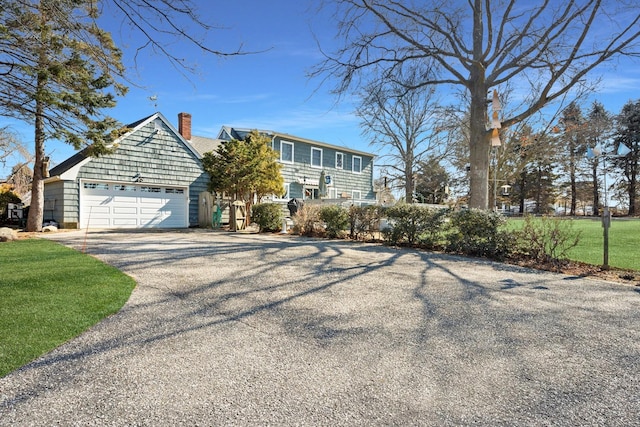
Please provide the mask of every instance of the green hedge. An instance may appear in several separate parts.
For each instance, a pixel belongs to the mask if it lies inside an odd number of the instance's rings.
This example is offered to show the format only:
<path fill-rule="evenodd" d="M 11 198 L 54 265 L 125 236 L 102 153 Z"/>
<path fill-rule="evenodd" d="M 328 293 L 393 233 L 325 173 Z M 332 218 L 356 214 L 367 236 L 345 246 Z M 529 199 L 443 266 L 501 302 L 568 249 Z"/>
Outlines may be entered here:
<path fill-rule="evenodd" d="M 252 220 L 259 225 L 261 231 L 273 232 L 281 230 L 283 217 L 282 209 L 280 205 L 273 203 L 263 203 L 259 204 L 253 205 L 252 210 Z"/>
<path fill-rule="evenodd" d="M 294 218 L 294 233 L 309 236 L 319 236 L 338 237 L 346 235 L 355 240 L 371 240 L 382 236 L 387 244 L 402 246 L 409 246 L 501 260 L 508 258 L 529 259 L 544 261 L 565 259 L 569 250 L 578 244 L 580 234 L 573 232 L 570 221 L 553 218 L 545 218 L 540 222 L 527 221 L 525 227 L 519 230 L 510 230 L 505 227 L 506 219 L 498 213 L 474 209 L 455 211 L 448 209 L 434 209 L 408 204 L 399 204 L 389 208 L 371 206 L 346 208 L 332 205 L 318 205 L 304 206 Z M 381 219 L 386 219 L 389 225 L 386 229 L 380 230 Z"/>
<path fill-rule="evenodd" d="M 320 219 L 325 223 L 325 230 L 328 237 L 333 238 L 340 237 L 348 227 L 350 222 L 349 213 L 346 209 L 336 205 L 327 205 L 321 207 L 319 214 Z"/>

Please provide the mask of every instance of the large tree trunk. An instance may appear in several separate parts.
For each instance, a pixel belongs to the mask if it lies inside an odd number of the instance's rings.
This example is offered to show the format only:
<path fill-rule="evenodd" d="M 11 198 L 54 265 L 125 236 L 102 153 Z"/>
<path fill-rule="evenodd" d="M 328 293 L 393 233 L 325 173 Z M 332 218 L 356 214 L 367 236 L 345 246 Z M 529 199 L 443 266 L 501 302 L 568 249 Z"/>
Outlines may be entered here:
<path fill-rule="evenodd" d="M 43 218 L 44 214 L 44 175 L 43 166 L 45 154 L 45 141 L 44 116 L 43 106 L 41 100 L 36 100 L 35 127 L 35 154 L 30 208 L 27 221 L 26 230 L 30 232 L 42 231 Z M 38 84 L 37 95 L 41 94 L 45 84 L 43 77 L 38 77 L 37 86 Z"/>
<path fill-rule="evenodd" d="M 486 82 L 485 67 L 482 62 L 483 54 L 483 41 L 484 36 L 482 20 L 483 14 L 483 0 L 475 0 L 473 32 L 473 57 L 475 61 L 472 65 L 468 87 L 471 93 L 470 116 L 470 190 L 469 207 L 487 210 L 488 206 L 488 180 L 490 149 L 490 134 L 486 131 L 487 115 L 487 106 L 488 88 Z"/>
<path fill-rule="evenodd" d="M 469 147 L 471 166 L 469 186 L 470 195 L 469 200 L 469 208 L 489 209 L 489 164 L 490 142 L 487 133 L 484 128 L 484 123 L 481 127 L 476 125 L 474 130 L 474 125 L 472 124 L 471 138 Z"/>
<path fill-rule="evenodd" d="M 43 218 L 44 212 L 44 178 L 43 174 L 44 152 L 44 134 L 41 123 L 38 127 L 38 121 L 42 122 L 42 118 L 36 118 L 35 153 L 35 157 L 33 175 L 33 179 L 31 189 L 31 200 L 26 229 L 28 232 L 42 231 Z"/>
<path fill-rule="evenodd" d="M 404 170 L 405 177 L 405 203 L 413 203 L 413 196 L 415 188 L 415 178 L 413 172 L 413 161 L 409 158 L 405 158 L 405 172 Z"/>

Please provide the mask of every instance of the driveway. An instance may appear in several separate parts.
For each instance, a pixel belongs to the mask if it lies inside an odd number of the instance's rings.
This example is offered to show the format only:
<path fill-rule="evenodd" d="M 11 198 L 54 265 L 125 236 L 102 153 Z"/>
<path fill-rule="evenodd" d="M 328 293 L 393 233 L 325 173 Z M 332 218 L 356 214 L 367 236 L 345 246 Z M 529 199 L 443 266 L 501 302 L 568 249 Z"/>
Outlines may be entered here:
<path fill-rule="evenodd" d="M 91 232 L 86 238 L 86 251 L 132 276 L 139 284 L 123 309 L 77 338 L 0 380 L 0 425 L 149 425 L 428 425 L 544 426 L 553 425 L 640 425 L 640 288 L 531 270 L 484 261 L 350 242 L 317 240 L 275 235 L 254 235 L 193 230 L 178 232 Z M 48 236 L 67 245 L 81 249 L 85 236 L 79 231 Z"/>

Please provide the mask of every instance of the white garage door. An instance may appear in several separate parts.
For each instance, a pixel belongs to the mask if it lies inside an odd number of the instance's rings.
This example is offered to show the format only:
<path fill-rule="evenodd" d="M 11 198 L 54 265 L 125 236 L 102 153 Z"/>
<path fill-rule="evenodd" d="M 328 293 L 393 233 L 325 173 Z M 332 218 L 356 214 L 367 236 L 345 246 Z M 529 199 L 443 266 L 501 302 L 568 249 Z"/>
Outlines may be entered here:
<path fill-rule="evenodd" d="M 188 227 L 188 189 L 180 187 L 165 187 L 146 184 L 126 184 L 90 181 L 82 181 L 80 187 L 80 220 L 81 228 L 136 228 L 181 228 Z"/>

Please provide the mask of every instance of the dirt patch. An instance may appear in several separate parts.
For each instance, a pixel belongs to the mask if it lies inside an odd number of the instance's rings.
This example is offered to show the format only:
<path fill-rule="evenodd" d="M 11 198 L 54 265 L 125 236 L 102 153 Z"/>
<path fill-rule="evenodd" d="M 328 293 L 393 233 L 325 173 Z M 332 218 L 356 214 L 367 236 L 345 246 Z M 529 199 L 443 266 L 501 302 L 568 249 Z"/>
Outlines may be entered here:
<path fill-rule="evenodd" d="M 632 270 L 628 270 L 611 267 L 605 269 L 601 266 L 594 265 L 573 261 L 561 261 L 544 263 L 523 260 L 510 263 L 530 268 L 560 273 L 578 277 L 589 277 L 628 284 L 635 286 L 640 286 L 640 272 Z"/>

